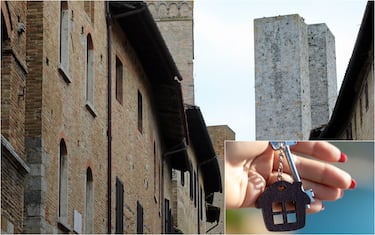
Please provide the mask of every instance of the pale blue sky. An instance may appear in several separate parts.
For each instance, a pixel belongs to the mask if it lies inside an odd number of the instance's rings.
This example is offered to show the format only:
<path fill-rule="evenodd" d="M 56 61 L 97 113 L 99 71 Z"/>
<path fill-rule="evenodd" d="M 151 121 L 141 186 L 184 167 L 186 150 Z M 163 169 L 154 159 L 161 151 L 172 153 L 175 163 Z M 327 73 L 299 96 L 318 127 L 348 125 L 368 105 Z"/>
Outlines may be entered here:
<path fill-rule="evenodd" d="M 305 19 L 305 24 L 326 23 L 335 37 L 336 47 L 336 61 L 338 88 L 340 88 L 354 45 L 367 1 L 361 0 L 317 0 L 313 1 L 305 0 L 194 0 L 194 53 L 195 103 L 200 107 L 207 125 L 227 125 L 235 131 L 237 140 L 255 140 L 254 66 L 253 33 L 253 20 L 257 18 L 291 14 L 298 14 Z"/>

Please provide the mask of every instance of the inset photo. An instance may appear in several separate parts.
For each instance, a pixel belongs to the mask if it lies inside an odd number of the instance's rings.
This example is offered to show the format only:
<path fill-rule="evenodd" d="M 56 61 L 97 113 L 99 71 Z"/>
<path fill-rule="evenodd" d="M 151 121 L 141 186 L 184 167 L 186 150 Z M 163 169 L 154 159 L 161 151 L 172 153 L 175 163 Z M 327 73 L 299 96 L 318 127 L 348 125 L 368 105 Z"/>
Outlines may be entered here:
<path fill-rule="evenodd" d="M 225 184 L 226 234 L 286 232 L 291 233 L 365 233 L 373 234 L 374 209 L 374 142 L 336 141 L 225 141 Z"/>

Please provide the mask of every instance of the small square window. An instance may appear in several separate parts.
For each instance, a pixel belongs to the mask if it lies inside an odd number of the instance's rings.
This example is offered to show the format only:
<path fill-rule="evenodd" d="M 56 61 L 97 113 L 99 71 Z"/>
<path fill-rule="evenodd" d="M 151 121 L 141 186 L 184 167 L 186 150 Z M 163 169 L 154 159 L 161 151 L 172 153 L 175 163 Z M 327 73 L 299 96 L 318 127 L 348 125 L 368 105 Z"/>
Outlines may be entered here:
<path fill-rule="evenodd" d="M 292 212 L 296 211 L 296 203 L 293 201 L 289 201 L 285 202 L 285 207 L 287 212 Z"/>
<path fill-rule="evenodd" d="M 283 215 L 281 214 L 276 214 L 272 216 L 274 217 L 273 218 L 274 224 L 284 224 Z"/>
<path fill-rule="evenodd" d="M 287 216 L 287 223 L 296 223 L 297 221 L 296 213 L 288 213 Z"/>
<path fill-rule="evenodd" d="M 281 212 L 282 210 L 282 202 L 273 202 L 272 205 L 272 212 L 275 212 L 273 213 L 277 212 Z"/>

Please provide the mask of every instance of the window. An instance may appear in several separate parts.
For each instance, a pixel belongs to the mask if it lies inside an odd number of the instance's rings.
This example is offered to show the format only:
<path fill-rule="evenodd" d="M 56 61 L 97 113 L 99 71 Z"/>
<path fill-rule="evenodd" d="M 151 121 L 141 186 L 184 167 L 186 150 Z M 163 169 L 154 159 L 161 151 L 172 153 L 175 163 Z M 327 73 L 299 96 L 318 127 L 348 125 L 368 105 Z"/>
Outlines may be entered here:
<path fill-rule="evenodd" d="M 91 168 L 87 168 L 86 175 L 86 207 L 85 226 L 85 232 L 86 234 L 90 234 L 94 233 L 93 227 L 94 219 L 93 221 L 94 215 L 94 199 L 93 178 Z"/>
<path fill-rule="evenodd" d="M 60 59 L 59 70 L 63 76 L 64 80 L 68 83 L 72 82 L 71 81 L 69 74 L 69 41 L 70 43 L 69 30 L 70 12 L 68 8 L 68 2 L 66 1 L 61 1 L 60 4 Z"/>
<path fill-rule="evenodd" d="M 199 196 L 199 218 L 202 222 L 203 218 L 203 199 L 202 201 L 203 197 L 203 194 L 202 187 L 200 187 Z"/>
<path fill-rule="evenodd" d="M 138 129 L 142 134 L 143 130 L 143 105 L 142 96 L 139 90 L 138 91 Z"/>
<path fill-rule="evenodd" d="M 194 196 L 194 207 L 197 207 L 197 175 L 195 171 L 194 172 L 194 183 L 193 181 L 194 186 L 193 190 Z"/>
<path fill-rule="evenodd" d="M 156 194 L 156 186 L 158 181 L 157 174 L 157 170 L 158 164 L 156 152 L 156 144 L 154 140 L 153 144 L 153 148 L 154 164 L 154 194 Z"/>
<path fill-rule="evenodd" d="M 184 186 L 185 184 L 185 173 L 182 171 L 180 172 L 181 176 L 180 174 L 181 179 L 180 180 L 181 182 L 181 186 Z"/>
<path fill-rule="evenodd" d="M 87 37 L 86 44 L 87 42 L 86 49 L 86 101 L 92 109 L 94 105 L 94 51 L 92 39 L 91 34 L 88 34 Z"/>
<path fill-rule="evenodd" d="M 365 87 L 365 103 L 366 111 L 368 111 L 369 107 L 369 103 L 368 88 L 368 83 L 366 80 Z"/>
<path fill-rule="evenodd" d="M 117 56 L 116 59 L 116 98 L 122 105 L 123 99 L 123 65 L 121 61 Z"/>
<path fill-rule="evenodd" d="M 192 200 L 194 199 L 194 195 L 193 191 L 194 187 L 193 170 L 190 170 L 189 172 L 190 178 L 189 183 L 190 183 L 189 187 L 190 186 L 189 188 L 190 198 Z"/>
<path fill-rule="evenodd" d="M 120 178 L 116 177 L 116 222 L 115 233 L 118 233 L 123 234 L 123 216 L 124 198 L 124 188 L 123 183 L 118 179 Z"/>
<path fill-rule="evenodd" d="M 67 150 L 65 142 L 62 138 L 60 142 L 59 164 L 59 206 L 58 204 L 59 221 L 60 221 L 64 223 L 67 223 L 68 210 L 68 167 Z"/>
<path fill-rule="evenodd" d="M 137 234 L 143 234 L 143 208 L 141 204 L 140 204 L 138 200 L 137 203 Z"/>
<path fill-rule="evenodd" d="M 273 202 L 272 205 L 272 212 L 274 224 L 284 224 L 297 223 L 296 204 L 294 201 L 287 201 L 285 202 Z"/>
<path fill-rule="evenodd" d="M 164 233 L 172 233 L 173 229 L 172 221 L 172 215 L 168 199 L 165 199 L 164 202 Z"/>

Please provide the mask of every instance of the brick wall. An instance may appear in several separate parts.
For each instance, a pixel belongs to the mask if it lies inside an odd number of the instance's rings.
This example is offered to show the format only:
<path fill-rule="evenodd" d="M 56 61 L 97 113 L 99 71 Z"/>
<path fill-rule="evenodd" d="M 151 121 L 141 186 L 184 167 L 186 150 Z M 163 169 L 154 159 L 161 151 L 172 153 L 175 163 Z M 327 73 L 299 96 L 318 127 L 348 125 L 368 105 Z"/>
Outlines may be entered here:
<path fill-rule="evenodd" d="M 26 158 L 24 141 L 25 125 L 25 84 L 27 71 L 25 50 L 26 44 L 26 36 L 24 32 L 18 34 L 18 23 L 26 24 L 26 2 L 1 1 L 1 26 L 2 30 L 1 47 L 1 146 L 1 229 L 2 233 L 21 233 L 23 230 L 24 189 L 24 180 L 28 170 L 23 167 L 27 167 L 24 162 Z"/>
<path fill-rule="evenodd" d="M 24 176 L 18 172 L 12 163 L 7 159 L 13 157 L 9 155 L 11 154 L 2 151 L 1 164 L 1 175 L 2 173 L 1 182 L 1 228 L 2 232 L 11 233 L 22 233 L 23 229 L 23 215 L 24 183 Z"/>

